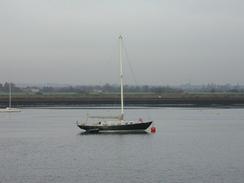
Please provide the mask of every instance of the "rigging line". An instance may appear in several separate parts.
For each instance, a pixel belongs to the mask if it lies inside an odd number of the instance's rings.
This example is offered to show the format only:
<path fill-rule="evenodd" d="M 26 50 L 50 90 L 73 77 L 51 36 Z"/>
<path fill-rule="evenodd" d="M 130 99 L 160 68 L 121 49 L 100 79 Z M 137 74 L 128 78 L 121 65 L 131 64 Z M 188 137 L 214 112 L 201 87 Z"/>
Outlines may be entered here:
<path fill-rule="evenodd" d="M 124 41 L 122 43 L 122 47 L 123 47 L 127 62 L 129 66 L 130 70 L 132 74 L 132 76 L 136 85 L 138 86 L 138 84 L 134 71 L 129 58 L 127 50 L 125 46 Z"/>
<path fill-rule="evenodd" d="M 137 81 L 133 68 L 131 64 L 131 62 L 128 55 L 127 48 L 125 47 L 124 40 L 122 42 L 122 46 L 124 50 L 128 65 L 129 65 L 130 70 L 132 74 L 132 76 L 134 80 L 134 81 L 138 87 L 139 85 L 139 83 Z M 151 120 L 151 115 L 150 111 L 147 110 L 147 118 Z"/>

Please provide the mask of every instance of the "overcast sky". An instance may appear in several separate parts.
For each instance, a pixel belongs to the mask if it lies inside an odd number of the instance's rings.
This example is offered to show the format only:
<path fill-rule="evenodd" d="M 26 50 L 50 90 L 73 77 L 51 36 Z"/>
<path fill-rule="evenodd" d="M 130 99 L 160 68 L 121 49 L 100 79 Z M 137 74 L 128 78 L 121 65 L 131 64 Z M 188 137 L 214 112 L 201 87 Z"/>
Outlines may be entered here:
<path fill-rule="evenodd" d="M 118 74 L 118 37 L 121 33 L 124 38 L 124 44 L 128 53 L 128 59 L 124 54 L 125 79 L 127 84 L 141 84 L 174 85 L 187 83 L 198 84 L 214 83 L 221 84 L 229 83 L 236 84 L 244 84 L 244 0 L 238 0 L 0 0 L 0 82 L 12 81 L 16 83 L 51 83 L 74 84 L 91 84 L 118 83 L 119 79 Z M 129 65 L 134 69 L 134 78 Z"/>

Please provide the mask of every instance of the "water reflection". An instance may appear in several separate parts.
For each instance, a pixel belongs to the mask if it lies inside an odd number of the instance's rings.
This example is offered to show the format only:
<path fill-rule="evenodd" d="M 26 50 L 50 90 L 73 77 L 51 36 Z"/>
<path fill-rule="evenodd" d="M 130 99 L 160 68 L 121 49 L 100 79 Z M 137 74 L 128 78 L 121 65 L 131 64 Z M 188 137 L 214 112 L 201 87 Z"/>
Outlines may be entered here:
<path fill-rule="evenodd" d="M 152 134 L 146 131 L 136 131 L 132 132 L 134 131 L 117 132 L 116 131 L 112 132 L 95 132 L 97 133 L 93 132 L 94 133 L 83 131 L 85 132 L 81 132 L 77 134 L 80 135 L 129 135 L 127 134 L 136 135 L 148 135 Z"/>

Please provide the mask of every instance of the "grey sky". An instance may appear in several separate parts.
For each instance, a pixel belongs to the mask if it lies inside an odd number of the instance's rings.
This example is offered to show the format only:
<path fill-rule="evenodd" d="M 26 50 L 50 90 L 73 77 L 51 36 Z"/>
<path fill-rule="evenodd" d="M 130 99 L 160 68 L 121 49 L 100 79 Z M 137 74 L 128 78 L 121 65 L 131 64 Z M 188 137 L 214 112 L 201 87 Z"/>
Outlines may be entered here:
<path fill-rule="evenodd" d="M 8 0 L 0 0 L 0 82 L 11 80 L 18 83 L 53 83 L 86 84 L 118 83 L 118 35 L 123 34 L 130 61 L 139 84 L 181 84 L 190 82 L 194 84 L 215 83 L 222 84 L 227 83 L 244 84 L 244 0 L 238 0 L 104 0 Z M 135 84 L 128 65 L 125 58 L 126 84 Z"/>

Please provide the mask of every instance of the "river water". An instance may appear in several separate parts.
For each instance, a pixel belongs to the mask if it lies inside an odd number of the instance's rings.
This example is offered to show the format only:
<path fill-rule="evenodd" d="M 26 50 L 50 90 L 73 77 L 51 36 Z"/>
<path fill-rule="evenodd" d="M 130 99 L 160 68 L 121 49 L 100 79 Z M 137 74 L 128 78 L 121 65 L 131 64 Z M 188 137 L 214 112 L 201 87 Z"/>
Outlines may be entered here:
<path fill-rule="evenodd" d="M 84 118 L 87 113 L 96 115 L 118 113 L 118 109 L 24 109 L 19 113 L 0 113 L 0 183 L 43 183 L 47 182 L 70 183 L 91 183 L 95 182 L 104 183 L 139 183 L 143 182 L 168 183 L 244 183 L 244 109 L 189 108 L 152 108 L 130 109 L 126 110 L 126 119 L 136 119 L 140 118 L 154 120 L 157 130 L 156 134 L 100 134 L 84 135 L 75 124 L 76 120 Z"/>

